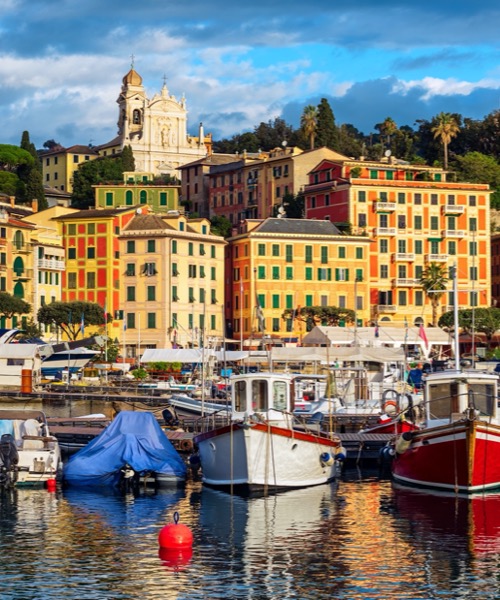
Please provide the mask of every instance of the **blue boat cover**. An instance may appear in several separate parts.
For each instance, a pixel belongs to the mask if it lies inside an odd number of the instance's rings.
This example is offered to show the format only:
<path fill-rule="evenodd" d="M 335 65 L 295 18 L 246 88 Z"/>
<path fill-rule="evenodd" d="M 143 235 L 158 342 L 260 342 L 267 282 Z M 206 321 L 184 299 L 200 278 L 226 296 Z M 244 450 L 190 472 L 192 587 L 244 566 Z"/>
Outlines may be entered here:
<path fill-rule="evenodd" d="M 169 440 L 152 413 L 135 411 L 121 411 L 104 431 L 86 446 L 70 457 L 63 470 L 63 478 L 68 484 L 83 486 L 116 486 L 120 481 L 122 470 L 127 464 L 137 473 L 148 472 L 175 476 L 183 480 L 186 476 L 187 470 L 184 462 Z"/>

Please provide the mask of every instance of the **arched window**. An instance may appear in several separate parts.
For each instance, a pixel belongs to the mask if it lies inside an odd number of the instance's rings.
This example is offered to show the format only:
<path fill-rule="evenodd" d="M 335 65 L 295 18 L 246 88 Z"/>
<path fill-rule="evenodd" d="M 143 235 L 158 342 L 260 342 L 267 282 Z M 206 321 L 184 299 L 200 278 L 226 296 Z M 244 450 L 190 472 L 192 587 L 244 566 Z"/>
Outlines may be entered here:
<path fill-rule="evenodd" d="M 125 197 L 125 201 L 126 205 L 133 205 L 133 193 L 131 190 L 127 190 L 126 193 Z"/>
<path fill-rule="evenodd" d="M 140 110 L 136 109 L 134 109 L 133 112 L 133 124 L 141 124 L 141 114 Z"/>
<path fill-rule="evenodd" d="M 22 283 L 18 282 L 17 282 L 14 287 L 13 292 L 14 297 L 22 299 L 23 297 L 24 299 L 24 287 Z"/>
<path fill-rule="evenodd" d="M 145 190 L 141 190 L 140 193 L 140 203 L 142 204 L 146 204 L 147 202 L 147 191 Z"/>
<path fill-rule="evenodd" d="M 14 247 L 18 250 L 22 249 L 24 245 L 24 237 L 23 232 L 19 230 L 15 232 L 13 239 Z"/>
<path fill-rule="evenodd" d="M 19 256 L 15 258 L 13 265 L 13 269 L 15 273 L 16 276 L 21 276 L 24 272 L 24 263 L 23 258 Z"/>

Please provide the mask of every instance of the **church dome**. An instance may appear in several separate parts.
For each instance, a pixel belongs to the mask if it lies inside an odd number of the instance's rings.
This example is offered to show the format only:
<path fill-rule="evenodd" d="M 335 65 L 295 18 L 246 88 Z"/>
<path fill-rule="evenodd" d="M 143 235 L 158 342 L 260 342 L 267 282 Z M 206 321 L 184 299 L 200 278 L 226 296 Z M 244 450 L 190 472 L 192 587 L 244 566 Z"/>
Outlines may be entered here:
<path fill-rule="evenodd" d="M 131 85 L 138 86 L 142 85 L 142 78 L 133 68 L 124 76 L 122 81 L 124 85 Z"/>

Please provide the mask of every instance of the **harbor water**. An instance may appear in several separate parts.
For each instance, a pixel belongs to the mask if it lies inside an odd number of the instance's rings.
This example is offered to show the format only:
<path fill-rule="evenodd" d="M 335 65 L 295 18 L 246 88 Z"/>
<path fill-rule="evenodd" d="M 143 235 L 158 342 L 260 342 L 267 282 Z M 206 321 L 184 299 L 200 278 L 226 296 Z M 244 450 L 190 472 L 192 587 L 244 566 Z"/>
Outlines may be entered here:
<path fill-rule="evenodd" d="M 500 493 L 468 499 L 401 488 L 371 472 L 347 471 L 338 483 L 257 498 L 244 498 L 206 488 L 198 481 L 189 481 L 184 489 L 123 495 L 72 488 L 4 490 L 0 498 L 0 599 L 5 600 L 53 600 L 246 599 L 413 599 L 500 598 L 498 571 L 500 560 Z M 173 523 L 175 511 L 179 513 L 181 522 L 193 531 L 193 549 L 174 553 L 159 549 L 158 536 L 163 526 Z M 76 407 L 43 407 L 49 416 L 75 416 Z M 80 414 L 105 411 L 88 405 Z"/>

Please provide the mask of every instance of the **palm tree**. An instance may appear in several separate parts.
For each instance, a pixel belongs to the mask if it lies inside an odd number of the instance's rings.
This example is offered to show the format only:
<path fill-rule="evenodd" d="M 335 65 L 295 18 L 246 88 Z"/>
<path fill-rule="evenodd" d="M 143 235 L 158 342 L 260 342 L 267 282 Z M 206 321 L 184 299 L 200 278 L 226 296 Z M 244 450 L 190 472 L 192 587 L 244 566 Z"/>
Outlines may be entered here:
<path fill-rule="evenodd" d="M 448 145 L 451 141 L 458 133 L 460 129 L 458 124 L 454 117 L 449 113 L 440 112 L 434 120 L 435 125 L 431 129 L 435 139 L 438 137 L 443 145 L 444 155 L 444 169 L 448 169 Z"/>
<path fill-rule="evenodd" d="M 303 113 L 301 117 L 301 128 L 305 136 L 309 139 L 310 145 L 310 150 L 314 149 L 314 142 L 317 129 L 318 110 L 316 106 L 312 105 L 309 105 L 304 108 Z"/>
<path fill-rule="evenodd" d="M 438 315 L 438 308 L 440 303 L 440 299 L 447 289 L 447 286 L 449 279 L 446 265 L 434 262 L 430 262 L 422 273 L 419 282 L 430 301 L 432 308 L 432 325 L 437 327 Z"/>
<path fill-rule="evenodd" d="M 398 128 L 396 123 L 391 117 L 387 117 L 383 122 L 378 124 L 375 126 L 380 132 L 381 136 L 385 136 L 386 138 L 387 147 L 390 149 L 391 143 L 391 136 L 397 132 Z"/>

